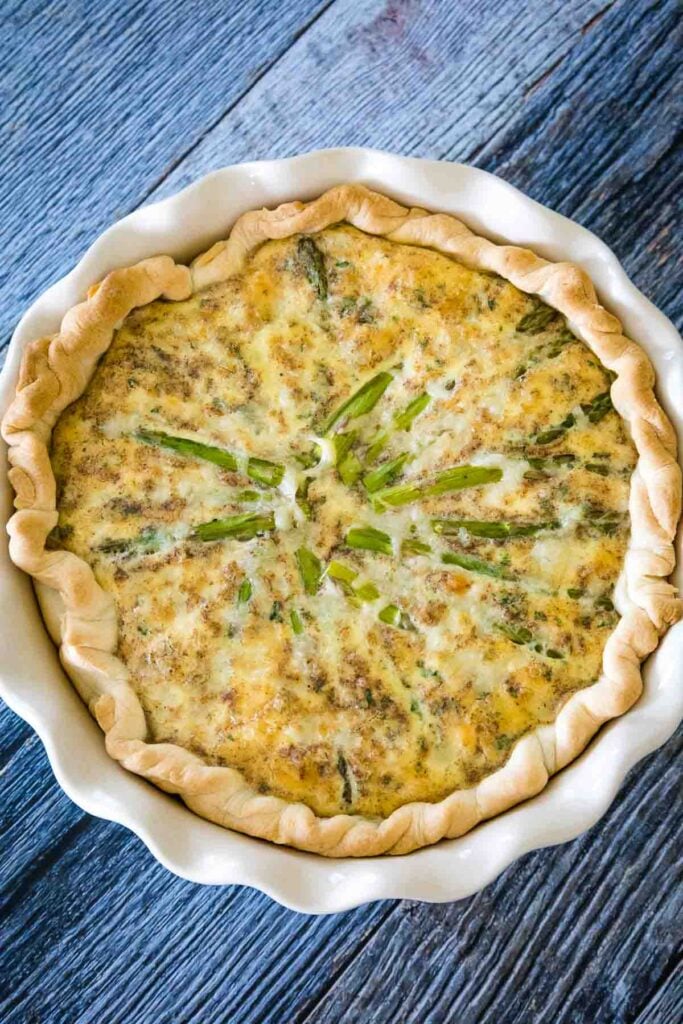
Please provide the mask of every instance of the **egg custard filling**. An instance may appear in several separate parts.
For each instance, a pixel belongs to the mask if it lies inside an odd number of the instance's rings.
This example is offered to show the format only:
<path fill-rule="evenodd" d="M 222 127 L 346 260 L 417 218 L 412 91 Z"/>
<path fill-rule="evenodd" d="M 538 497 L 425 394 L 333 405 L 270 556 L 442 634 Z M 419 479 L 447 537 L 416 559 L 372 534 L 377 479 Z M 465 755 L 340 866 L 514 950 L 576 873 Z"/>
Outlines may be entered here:
<path fill-rule="evenodd" d="M 262 243 L 233 275 L 178 301 L 155 300 L 124 317 L 87 388 L 56 422 L 51 449 L 59 517 L 49 545 L 80 555 L 116 604 L 119 656 L 145 713 L 150 742 L 177 744 L 212 765 L 238 769 L 256 792 L 304 803 L 322 818 L 346 812 L 380 819 L 413 800 L 434 802 L 477 783 L 503 765 L 519 737 L 555 719 L 572 694 L 598 681 L 605 642 L 619 620 L 613 601 L 629 538 L 628 495 L 637 451 L 610 399 L 611 375 L 556 310 L 493 273 L 472 269 L 435 250 L 399 243 L 341 224 Z"/>

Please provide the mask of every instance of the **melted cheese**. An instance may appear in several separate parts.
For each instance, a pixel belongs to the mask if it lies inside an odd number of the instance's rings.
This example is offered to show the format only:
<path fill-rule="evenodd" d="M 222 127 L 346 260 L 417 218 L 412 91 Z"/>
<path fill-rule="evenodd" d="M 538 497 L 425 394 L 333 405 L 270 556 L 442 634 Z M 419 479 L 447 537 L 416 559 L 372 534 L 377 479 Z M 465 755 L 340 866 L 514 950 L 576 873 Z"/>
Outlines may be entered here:
<path fill-rule="evenodd" d="M 68 409 L 55 428 L 52 457 L 59 488 L 60 522 L 55 540 L 90 561 L 99 583 L 116 597 L 120 624 L 118 654 L 128 666 L 154 740 L 179 743 L 215 764 L 237 767 L 261 791 L 304 802 L 323 815 L 346 811 L 382 816 L 410 800 L 437 800 L 499 768 L 517 737 L 553 718 L 571 693 L 597 680 L 605 641 L 617 621 L 608 599 L 621 569 L 627 538 L 626 508 L 635 449 L 614 411 L 592 420 L 585 408 L 610 386 L 606 372 L 557 316 L 531 331 L 523 326 L 539 304 L 497 277 L 472 271 L 435 252 L 391 243 L 340 225 L 315 236 L 327 273 L 327 295 L 320 299 L 301 261 L 296 238 L 264 244 L 238 276 L 179 303 L 155 302 L 126 318 L 83 397 Z M 325 418 L 381 369 L 394 377 L 376 407 L 348 425 L 358 433 L 354 452 L 367 463 L 369 440 L 385 431 L 386 448 L 372 466 L 408 453 L 399 483 L 424 481 L 457 464 L 499 467 L 501 480 L 387 509 L 374 509 L 361 483 L 345 486 L 337 473 L 333 440 L 320 434 Z M 355 602 L 329 577 L 313 595 L 303 588 L 294 552 L 305 545 L 323 562 L 342 561 L 382 595 L 375 601 Z M 192 537 L 197 524 L 247 511 L 273 511 L 277 530 L 252 540 L 203 542 Z M 476 537 L 465 528 L 437 537 L 430 522 L 435 518 L 553 523 L 538 535 L 499 540 Z M 138 440 L 139 430 L 164 432 L 227 449 L 238 458 L 236 472 Z M 390 535 L 393 555 L 350 549 L 344 543 L 350 527 L 370 525 Z M 278 488 L 259 486 L 244 475 L 249 456 L 276 461 L 288 467 Z M 408 430 L 395 430 L 394 417 L 423 392 L 432 400 Z M 496 565 L 498 577 L 442 563 L 444 552 Z M 389 603 L 399 606 L 409 630 L 383 623 L 377 613 Z M 316 442 L 322 452 L 318 464 L 305 471 L 294 457 Z M 432 554 L 400 555 L 406 537 L 432 545 Z M 550 443 L 537 438 L 571 416 L 572 426 Z M 309 519 L 296 494 L 307 475 Z M 247 603 L 238 599 L 245 579 L 253 590 Z M 299 616 L 303 631 L 293 629 L 292 612 Z"/>

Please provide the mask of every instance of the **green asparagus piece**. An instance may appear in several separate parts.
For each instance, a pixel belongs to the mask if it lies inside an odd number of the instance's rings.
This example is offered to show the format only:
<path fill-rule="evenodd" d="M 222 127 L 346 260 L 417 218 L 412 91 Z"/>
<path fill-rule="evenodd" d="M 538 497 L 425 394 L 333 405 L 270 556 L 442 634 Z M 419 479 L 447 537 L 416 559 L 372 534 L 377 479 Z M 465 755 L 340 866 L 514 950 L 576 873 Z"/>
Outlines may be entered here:
<path fill-rule="evenodd" d="M 391 539 L 389 535 L 371 526 L 353 527 L 346 535 L 345 542 L 350 548 L 374 551 L 388 555 L 393 554 L 393 548 Z"/>
<path fill-rule="evenodd" d="M 579 522 L 584 525 L 596 530 L 600 533 L 610 536 L 613 535 L 624 522 L 624 516 L 617 512 L 607 510 L 599 512 L 594 511 L 591 509 L 586 509 L 585 519 Z"/>
<path fill-rule="evenodd" d="M 546 329 L 547 325 L 559 314 L 555 309 L 541 302 L 539 302 L 536 308 L 524 316 L 516 326 L 515 330 L 520 333 L 536 334 Z"/>
<path fill-rule="evenodd" d="M 401 543 L 401 554 L 409 555 L 416 554 L 427 554 L 431 553 L 432 549 L 430 545 L 416 539 L 408 538 Z"/>
<path fill-rule="evenodd" d="M 528 628 L 521 626 L 514 626 L 505 622 L 498 622 L 494 624 L 494 629 L 504 634 L 513 643 L 517 645 L 531 645 L 533 650 L 537 653 L 554 660 L 563 659 L 564 655 L 562 652 L 550 647 L 544 647 L 543 643 L 534 642 L 533 634 Z"/>
<path fill-rule="evenodd" d="M 308 493 L 312 479 L 311 477 L 304 477 L 299 483 L 295 495 L 295 499 L 297 504 L 307 519 L 310 519 L 312 515 L 312 507 L 308 497 Z"/>
<path fill-rule="evenodd" d="M 535 367 L 548 359 L 555 359 L 572 341 L 577 341 L 571 333 L 571 332 L 565 329 L 561 334 L 528 353 L 524 361 L 517 368 L 512 376 L 513 380 L 516 380 L 524 375 L 531 367 Z"/>
<path fill-rule="evenodd" d="M 293 631 L 296 635 L 301 635 L 304 631 L 304 625 L 300 616 L 296 609 L 292 609 L 290 613 L 290 620 Z"/>
<path fill-rule="evenodd" d="M 569 413 L 557 426 L 548 429 L 537 434 L 533 440 L 535 444 L 540 445 L 550 444 L 563 437 L 567 430 L 576 424 L 576 419 L 573 413 Z"/>
<path fill-rule="evenodd" d="M 381 596 L 379 590 L 373 582 L 367 581 L 366 583 L 358 585 L 353 591 L 355 597 L 362 602 L 370 602 L 376 600 Z"/>
<path fill-rule="evenodd" d="M 252 582 L 246 577 L 241 583 L 238 592 L 238 604 L 247 604 L 251 597 L 253 592 Z"/>
<path fill-rule="evenodd" d="M 343 753 L 339 750 L 337 758 L 337 770 L 341 777 L 343 783 L 342 792 L 342 798 L 345 804 L 351 804 L 353 799 L 353 791 L 347 762 Z"/>
<path fill-rule="evenodd" d="M 591 423 L 597 423 L 613 409 L 610 392 L 606 391 L 595 397 L 591 402 L 581 405 L 582 410 Z"/>
<path fill-rule="evenodd" d="M 232 453 L 220 448 L 186 438 L 170 435 L 165 433 L 142 430 L 137 432 L 136 437 L 144 443 L 167 448 L 183 455 L 196 457 L 212 463 L 228 470 L 234 471 L 238 470 L 238 460 Z M 252 457 L 248 459 L 246 472 L 250 479 L 268 486 L 278 486 L 284 475 L 284 466 L 262 459 Z"/>
<path fill-rule="evenodd" d="M 431 396 L 426 393 L 422 393 L 410 402 L 405 409 L 394 417 L 393 423 L 396 430 L 408 431 L 416 417 L 427 408 L 431 401 Z M 371 441 L 366 454 L 366 459 L 368 463 L 374 462 L 385 448 L 390 439 L 392 431 L 386 430 L 378 433 Z"/>
<path fill-rule="evenodd" d="M 494 628 L 503 634 L 514 643 L 518 645 L 524 645 L 530 643 L 533 637 L 531 631 L 524 627 L 515 627 L 503 622 L 494 623 Z"/>
<path fill-rule="evenodd" d="M 527 356 L 524 363 L 520 364 L 513 375 L 513 379 L 517 379 L 522 376 L 532 367 L 543 361 L 555 358 L 562 352 L 567 345 L 577 340 L 573 334 L 566 328 L 558 336 L 532 350 Z"/>
<path fill-rule="evenodd" d="M 393 379 L 392 375 L 384 370 L 364 384 L 345 402 L 326 419 L 321 428 L 321 435 L 326 436 L 332 433 L 338 425 L 366 414 L 373 409 Z"/>
<path fill-rule="evenodd" d="M 305 235 L 300 238 L 297 245 L 297 252 L 300 263 L 304 270 L 319 299 L 324 300 L 328 295 L 328 284 L 324 256 L 314 241 L 310 236 Z"/>
<path fill-rule="evenodd" d="M 379 612 L 378 617 L 382 622 L 390 625 L 397 626 L 400 624 L 401 614 L 400 609 L 394 604 L 388 605 Z"/>
<path fill-rule="evenodd" d="M 211 541 L 231 538 L 241 541 L 246 541 L 275 530 L 275 522 L 274 513 L 260 513 L 252 512 L 214 520 L 198 525 L 194 530 L 191 536 L 195 539 L 203 541 Z"/>
<path fill-rule="evenodd" d="M 353 486 L 362 473 L 362 465 L 352 449 L 358 437 L 356 430 L 351 432 L 341 433 L 334 436 L 335 458 L 335 464 L 340 477 L 345 485 Z"/>
<path fill-rule="evenodd" d="M 358 431 L 350 431 L 336 434 L 333 439 L 333 443 L 335 452 L 335 465 L 338 465 L 344 458 L 358 439 Z"/>
<path fill-rule="evenodd" d="M 378 614 L 378 618 L 384 623 L 400 629 L 411 631 L 415 631 L 415 627 L 407 614 L 401 611 L 399 607 L 394 604 L 389 604 L 382 609 Z"/>
<path fill-rule="evenodd" d="M 471 572 L 508 580 L 514 578 L 503 566 L 493 563 L 468 555 L 452 552 L 447 552 L 441 555 L 442 564 L 453 565 Z"/>
<path fill-rule="evenodd" d="M 353 451 L 349 451 L 338 464 L 337 467 L 342 482 L 347 486 L 353 486 L 362 474 L 363 466 Z"/>
<path fill-rule="evenodd" d="M 263 459 L 251 457 L 248 461 L 247 468 L 247 475 L 253 480 L 266 486 L 277 487 L 283 478 L 285 470 L 284 466 Z"/>
<path fill-rule="evenodd" d="M 438 474 L 431 483 L 416 483 L 399 485 L 381 490 L 374 495 L 374 502 L 379 509 L 385 506 L 401 506 L 424 498 L 441 495 L 453 491 L 497 481 L 502 478 L 502 471 L 499 467 L 464 465 L 446 470 Z"/>
<path fill-rule="evenodd" d="M 426 393 L 422 393 L 410 402 L 403 411 L 398 414 L 393 421 L 398 430 L 407 431 L 409 430 L 414 420 L 427 408 L 431 401 L 431 396 Z"/>
<path fill-rule="evenodd" d="M 464 520 L 445 518 L 431 519 L 431 524 L 435 533 L 446 536 L 456 534 L 463 530 L 475 537 L 498 539 L 504 539 L 531 536 L 543 531 L 557 529 L 561 525 L 557 520 L 533 523 L 515 523 L 502 521 Z"/>
<path fill-rule="evenodd" d="M 150 526 L 142 529 L 136 536 L 129 538 L 109 538 L 97 545 L 96 550 L 108 554 L 149 554 L 158 551 L 161 543 L 161 539 L 156 528 Z"/>
<path fill-rule="evenodd" d="M 269 621 L 281 622 L 283 621 L 282 616 L 282 602 L 278 600 L 274 600 L 271 609 L 269 616 Z"/>
<path fill-rule="evenodd" d="M 177 452 L 182 455 L 193 456 L 210 462 L 228 470 L 235 471 L 239 468 L 236 457 L 231 453 L 218 447 L 209 445 L 186 438 L 173 436 L 163 432 L 140 430 L 136 434 L 137 439 L 147 444 L 163 447 Z"/>
<path fill-rule="evenodd" d="M 237 500 L 241 502 L 254 502 L 259 500 L 262 496 L 259 492 L 252 490 L 242 490 L 237 495 Z"/>
<path fill-rule="evenodd" d="M 399 476 L 410 457 L 410 453 L 402 453 L 401 455 L 380 465 L 379 467 L 363 477 L 363 483 L 368 493 L 373 493 L 390 484 Z"/>
<path fill-rule="evenodd" d="M 323 577 L 323 567 L 319 558 L 311 551 L 304 547 L 300 547 L 295 554 L 299 571 L 305 591 L 310 595 L 315 595 L 319 589 L 321 585 Z"/>
<path fill-rule="evenodd" d="M 319 444 L 315 443 L 307 451 L 296 453 L 294 457 L 297 463 L 305 469 L 312 468 L 318 464 L 322 456 L 322 449 Z"/>
<path fill-rule="evenodd" d="M 377 587 L 370 581 L 354 587 L 354 582 L 358 577 L 358 572 L 343 563 L 334 560 L 329 563 L 327 570 L 327 575 L 338 583 L 350 598 L 363 602 L 372 602 L 381 596 Z"/>
<path fill-rule="evenodd" d="M 597 423 L 613 409 L 609 390 L 598 395 L 588 403 L 582 403 L 580 407 L 591 423 Z M 552 443 L 562 437 L 568 429 L 575 425 L 576 419 L 573 413 L 569 413 L 558 425 L 540 433 L 533 440 L 536 445 L 544 445 Z"/>
<path fill-rule="evenodd" d="M 527 460 L 532 467 L 537 470 L 545 470 L 560 465 L 572 465 L 576 460 L 576 455 L 569 453 L 560 453 L 542 458 L 534 457 L 529 457 Z"/>
<path fill-rule="evenodd" d="M 351 585 L 358 575 L 358 572 L 336 560 L 332 560 L 329 564 L 326 571 L 326 575 L 338 582 Z"/>

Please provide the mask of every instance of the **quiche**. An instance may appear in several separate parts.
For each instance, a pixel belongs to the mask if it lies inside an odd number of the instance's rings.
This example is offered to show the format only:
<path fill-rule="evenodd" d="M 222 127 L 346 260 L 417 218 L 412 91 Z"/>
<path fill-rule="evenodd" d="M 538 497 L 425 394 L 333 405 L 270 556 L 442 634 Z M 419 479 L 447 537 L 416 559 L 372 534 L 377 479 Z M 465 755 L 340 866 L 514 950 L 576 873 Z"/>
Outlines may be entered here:
<path fill-rule="evenodd" d="M 111 273 L 65 316 L 59 332 L 27 347 L 14 401 L 3 421 L 18 509 L 9 523 L 12 560 L 32 576 L 45 620 L 71 679 L 101 726 L 110 755 L 216 823 L 270 840 L 331 856 L 400 854 L 460 833 L 542 790 L 550 776 L 577 756 L 603 722 L 626 711 L 642 692 L 640 664 L 682 609 L 670 582 L 681 489 L 673 429 L 654 397 L 651 364 L 598 299 L 583 270 L 477 236 L 451 216 L 404 207 L 359 185 L 343 185 L 312 201 L 242 215 L 228 237 L 185 267 L 162 255 Z"/>

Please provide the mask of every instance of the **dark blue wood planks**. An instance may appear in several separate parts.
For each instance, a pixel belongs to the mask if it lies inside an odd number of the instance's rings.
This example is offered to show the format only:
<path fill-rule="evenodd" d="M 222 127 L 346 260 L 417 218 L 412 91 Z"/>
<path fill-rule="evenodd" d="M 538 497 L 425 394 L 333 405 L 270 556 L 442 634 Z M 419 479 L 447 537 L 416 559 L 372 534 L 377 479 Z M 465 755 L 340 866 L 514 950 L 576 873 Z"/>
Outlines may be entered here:
<path fill-rule="evenodd" d="M 288 155 L 322 145 L 365 144 L 411 154 L 469 161 L 495 171 L 538 199 L 585 223 L 613 246 L 638 285 L 676 320 L 683 310 L 675 269 L 682 252 L 675 196 L 680 195 L 681 17 L 676 0 L 575 0 L 459 2 L 297 2 L 183 5 L 171 2 L 78 4 L 11 1 L 2 7 L 0 201 L 4 245 L 0 345 L 23 309 L 44 286 L 64 273 L 104 226 L 146 199 L 166 195 L 216 166 L 235 161 Z M 387 902 L 322 920 L 295 915 L 251 890 L 201 888 L 171 877 L 125 829 L 90 818 L 69 802 L 54 782 L 40 742 L 8 709 L 0 709 L 0 1018 L 2 1024 L 291 1022 L 386 1021 L 473 1024 L 672 1024 L 680 1019 L 683 987 L 675 966 L 682 918 L 676 838 L 680 831 L 680 735 L 635 769 L 607 816 L 586 836 L 564 847 L 531 854 L 472 899 L 448 906 Z"/>
<path fill-rule="evenodd" d="M 0 344 L 5 344 L 19 312 L 53 280 L 68 271 L 87 246 L 110 223 L 136 207 L 282 55 L 296 37 L 324 10 L 330 0 L 282 0 L 275 8 L 266 0 L 244 3 L 203 2 L 198 16 L 190 5 L 163 0 L 142 3 L 32 2 L 3 4 L 0 16 L 3 44 L 0 48 L 0 79 L 2 83 L 0 169 L 0 217 L 3 228 L 3 258 L 0 270 Z"/>

